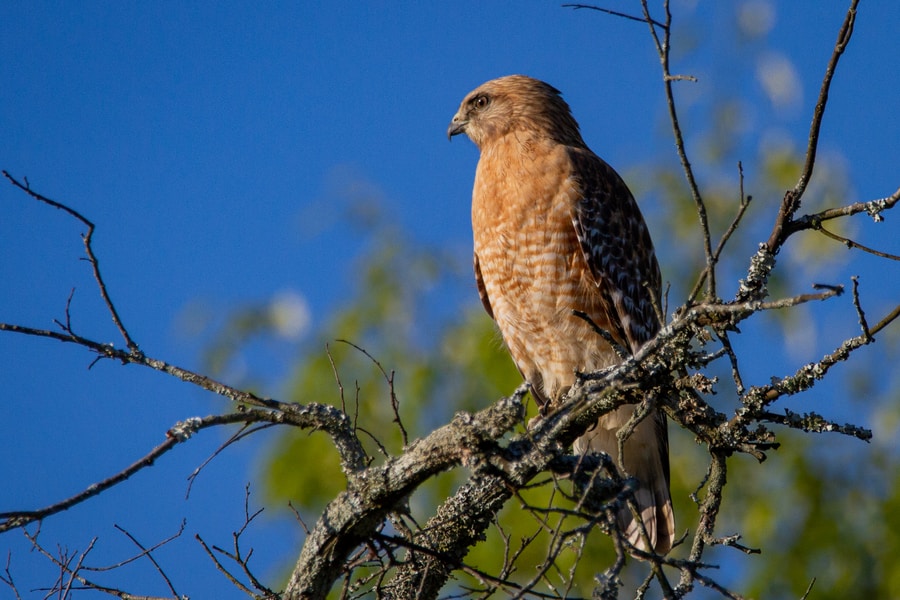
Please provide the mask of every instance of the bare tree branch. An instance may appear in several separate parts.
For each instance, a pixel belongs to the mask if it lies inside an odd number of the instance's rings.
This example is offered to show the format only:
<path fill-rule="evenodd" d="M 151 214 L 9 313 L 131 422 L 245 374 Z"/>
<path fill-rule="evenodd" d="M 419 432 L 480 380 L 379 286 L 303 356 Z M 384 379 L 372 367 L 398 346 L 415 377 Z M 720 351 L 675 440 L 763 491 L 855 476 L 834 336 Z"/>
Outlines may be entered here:
<path fill-rule="evenodd" d="M 92 248 L 92 238 L 95 228 L 95 224 L 73 209 L 39 194 L 31 189 L 26 180 L 23 184 L 10 175 L 7 171 L 3 170 L 2 174 L 15 186 L 24 191 L 30 196 L 35 199 L 67 213 L 83 223 L 89 229 L 83 237 L 83 241 L 88 258 L 90 264 L 101 295 L 115 325 L 125 341 L 130 352 L 134 354 L 140 354 L 140 350 L 124 326 L 110 297 L 100 271 L 99 262 Z"/>
<path fill-rule="evenodd" d="M 274 422 L 288 423 L 302 427 L 322 429 L 330 434 L 340 454 L 342 466 L 345 474 L 358 471 L 366 465 L 367 459 L 365 452 L 355 433 L 346 413 L 328 405 L 318 404 L 296 405 L 260 397 L 250 392 L 237 389 L 192 371 L 150 357 L 142 353 L 136 354 L 85 338 L 70 331 L 62 333 L 0 322 L 0 331 L 4 331 L 54 339 L 63 342 L 76 344 L 88 348 L 102 357 L 118 360 L 124 364 L 137 364 L 168 374 L 239 403 L 262 407 L 273 411 L 277 418 Z"/>
<path fill-rule="evenodd" d="M 700 292 L 701 287 L 706 280 L 710 271 L 715 269 L 728 241 L 737 230 L 747 210 L 749 209 L 752 198 L 744 193 L 744 176 L 742 163 L 738 162 L 739 182 L 739 200 L 738 209 L 732 221 L 726 230 L 722 235 L 716 248 L 712 255 L 713 260 L 701 272 L 698 279 L 688 297 L 692 301 L 696 301 Z"/>
<path fill-rule="evenodd" d="M 76 584 L 80 584 L 83 588 L 100 592 L 125 600 L 165 600 L 161 597 L 132 594 L 121 589 L 98 584 L 82 575 L 82 571 L 99 570 L 84 566 L 85 561 L 95 546 L 98 540 L 95 536 L 89 543 L 87 549 L 75 556 L 69 554 L 67 550 L 59 549 L 59 556 L 55 556 L 38 542 L 38 532 L 32 535 L 25 531 L 25 536 L 31 543 L 34 549 L 59 568 L 59 575 L 53 586 L 47 590 L 50 594 L 56 594 L 61 598 L 70 598 L 73 590 L 80 589 Z M 180 599 L 174 595 L 168 598 Z M 143 556 L 147 553 L 143 552 L 139 556 Z"/>
<path fill-rule="evenodd" d="M 786 239 L 785 229 L 791 222 L 795 213 L 799 209 L 802 197 L 813 174 L 818 145 L 819 134 L 829 95 L 830 88 L 837 65 L 851 39 L 859 0 L 852 0 L 838 34 L 834 48 L 826 69 L 814 111 L 809 134 L 805 162 L 794 188 L 786 192 L 772 231 L 766 246 L 769 253 L 775 256 Z"/>
<path fill-rule="evenodd" d="M 460 414 L 450 423 L 411 445 L 403 455 L 392 459 L 382 466 L 372 467 L 328 505 L 306 541 L 284 596 L 289 599 L 323 597 L 337 578 L 349 553 L 377 530 L 388 512 L 419 485 L 433 475 L 470 459 L 478 459 L 482 453 L 498 450 L 497 441 L 522 419 L 524 408 L 522 399 L 528 388 L 522 386 L 516 394 L 474 415 Z"/>
<path fill-rule="evenodd" d="M 166 433 L 166 440 L 157 446 L 146 455 L 121 471 L 99 482 L 92 484 L 82 491 L 66 499 L 41 509 L 24 511 L 12 511 L 0 512 L 0 532 L 23 526 L 33 522 L 41 520 L 70 508 L 89 499 L 126 480 L 139 471 L 153 465 L 157 459 L 181 442 L 186 440 L 195 432 L 208 427 L 245 421 L 260 418 L 262 414 L 235 413 L 228 415 L 214 415 L 203 418 L 194 418 L 178 423 Z"/>
<path fill-rule="evenodd" d="M 245 593 L 256 599 L 263 600 L 275 600 L 280 598 L 280 594 L 263 585 L 251 570 L 249 564 L 253 551 L 252 547 L 245 555 L 241 549 L 240 540 L 253 521 L 263 512 L 262 507 L 251 514 L 249 509 L 250 489 L 248 484 L 245 489 L 244 508 L 244 522 L 238 530 L 232 533 L 233 551 L 230 552 L 216 546 L 210 548 L 200 536 L 196 534 L 195 538 L 199 542 L 218 570 L 223 573 L 230 582 Z M 246 586 L 219 561 L 215 554 L 223 555 L 237 564 L 249 582 L 259 593 L 255 593 Z"/>
<path fill-rule="evenodd" d="M 668 24 L 659 22 L 646 16 L 637 16 L 618 11 L 600 7 L 594 5 L 580 4 L 563 4 L 562 6 L 566 8 L 572 8 L 576 10 L 583 9 L 592 10 L 634 21 L 644 23 L 649 23 L 653 26 L 661 29 L 665 31 L 668 29 Z"/>
<path fill-rule="evenodd" d="M 706 259 L 707 299 L 710 300 L 716 297 L 715 262 L 711 244 L 711 237 L 706 207 L 687 154 L 684 138 L 678 116 L 672 83 L 681 80 L 694 81 L 693 76 L 673 76 L 670 71 L 671 25 L 672 18 L 668 0 L 663 1 L 665 17 L 662 41 L 654 25 L 655 21 L 651 17 L 647 0 L 641 0 L 645 20 L 650 27 L 650 32 L 654 42 L 663 72 L 663 81 L 668 111 L 677 153 L 696 209 L 703 238 L 703 246 Z"/>
<path fill-rule="evenodd" d="M 4 570 L 5 576 L 0 575 L 0 581 L 7 585 L 14 594 L 16 599 L 17 600 L 21 600 L 21 596 L 15 583 L 11 570 L 11 565 L 12 553 L 10 550 L 7 554 L 7 558 Z"/>
<path fill-rule="evenodd" d="M 346 344 L 356 349 L 370 359 L 379 370 L 388 386 L 390 397 L 391 405 L 394 415 L 394 421 L 399 428 L 404 446 L 408 445 L 408 434 L 399 414 L 399 402 L 396 395 L 394 385 L 394 370 L 389 375 L 378 360 L 373 357 L 370 353 L 356 344 L 347 340 L 340 339 L 336 341 Z"/>

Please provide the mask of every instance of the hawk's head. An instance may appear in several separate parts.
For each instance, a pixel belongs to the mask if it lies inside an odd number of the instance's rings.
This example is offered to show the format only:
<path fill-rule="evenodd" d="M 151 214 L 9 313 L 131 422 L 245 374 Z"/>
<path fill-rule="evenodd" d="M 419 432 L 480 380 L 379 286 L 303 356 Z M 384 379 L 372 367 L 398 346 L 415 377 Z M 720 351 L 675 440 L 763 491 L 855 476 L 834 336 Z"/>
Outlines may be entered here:
<path fill-rule="evenodd" d="M 551 85 L 536 79 L 522 75 L 510 75 L 486 82 L 468 94 L 463 100 L 448 129 L 448 138 L 465 132 L 474 143 L 483 149 L 485 145 L 511 132 L 520 132 L 549 137 L 558 142 L 570 145 L 583 145 L 578 125 L 572 116 L 568 104 L 562 99 L 559 91 Z"/>

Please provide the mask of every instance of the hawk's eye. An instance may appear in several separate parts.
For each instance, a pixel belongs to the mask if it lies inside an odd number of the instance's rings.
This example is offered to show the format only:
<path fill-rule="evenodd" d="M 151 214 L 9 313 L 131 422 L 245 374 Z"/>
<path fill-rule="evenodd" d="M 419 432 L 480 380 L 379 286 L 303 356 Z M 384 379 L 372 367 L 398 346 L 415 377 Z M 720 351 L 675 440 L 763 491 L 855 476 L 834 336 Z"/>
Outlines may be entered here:
<path fill-rule="evenodd" d="M 472 104 L 475 109 L 478 110 L 484 109 L 489 103 L 489 99 L 487 96 L 481 95 L 473 99 Z"/>

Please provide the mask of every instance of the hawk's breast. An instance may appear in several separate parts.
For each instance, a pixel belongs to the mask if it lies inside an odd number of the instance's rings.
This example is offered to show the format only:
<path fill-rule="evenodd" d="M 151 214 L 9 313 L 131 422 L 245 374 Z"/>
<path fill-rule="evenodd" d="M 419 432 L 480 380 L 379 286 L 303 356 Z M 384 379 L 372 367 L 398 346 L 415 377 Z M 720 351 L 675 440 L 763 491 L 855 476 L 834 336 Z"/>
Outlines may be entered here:
<path fill-rule="evenodd" d="M 573 223 L 574 208 L 579 200 L 577 188 L 571 176 L 571 164 L 563 146 L 534 144 L 524 153 L 514 139 L 507 139 L 512 148 L 496 147 L 483 151 L 476 174 L 472 212 L 474 242 L 484 288 L 500 331 L 519 369 L 545 399 L 551 399 L 573 383 L 575 370 L 594 370 L 618 362 L 617 357 L 588 324 L 573 313 L 577 310 L 587 313 L 600 328 L 609 328 L 609 316 L 603 307 L 598 287 L 585 261 Z"/>

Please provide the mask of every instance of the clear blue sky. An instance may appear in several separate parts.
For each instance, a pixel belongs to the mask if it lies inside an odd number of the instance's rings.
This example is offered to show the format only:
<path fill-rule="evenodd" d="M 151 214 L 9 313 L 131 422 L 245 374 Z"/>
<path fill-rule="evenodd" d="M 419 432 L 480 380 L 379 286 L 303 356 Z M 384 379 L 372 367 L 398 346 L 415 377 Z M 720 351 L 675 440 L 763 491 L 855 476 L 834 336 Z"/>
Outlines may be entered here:
<path fill-rule="evenodd" d="M 548 2 L 358 3 L 150 3 L 21 1 L 0 5 L 0 167 L 29 180 L 35 190 L 76 208 L 96 223 L 95 246 L 114 299 L 131 333 L 148 354 L 191 368 L 200 368 L 199 343 L 179 330 L 179 316 L 199 302 L 214 314 L 290 290 L 304 297 L 316 322 L 351 289 L 350 267 L 363 248 L 358 224 L 348 223 L 343 193 L 357 183 L 382 196 L 386 211 L 416 237 L 468 260 L 470 244 L 468 205 L 477 151 L 466 139 L 447 143 L 445 129 L 463 95 L 486 79 L 516 72 L 545 79 L 563 91 L 593 148 L 615 166 L 625 167 L 673 153 L 667 144 L 658 63 L 645 25 Z M 36 508 L 72 494 L 144 455 L 177 420 L 226 409 L 224 402 L 153 372 L 102 362 L 89 371 L 86 350 L 5 333 L 0 338 L 2 406 L 0 510 Z M 699 49 L 673 53 L 673 72 L 692 72 L 700 81 L 677 88 L 686 111 L 698 98 L 735 93 L 749 106 L 749 130 L 776 130 L 802 147 L 808 129 L 809 113 L 847 3 L 807 0 L 769 5 L 761 0 L 752 3 L 672 2 L 678 24 L 674 44 Z M 260 464 L 260 443 L 235 446 L 206 469 L 185 503 L 185 477 L 222 441 L 222 434 L 207 432 L 115 490 L 44 523 L 43 541 L 83 550 L 92 536 L 99 536 L 94 563 L 113 563 L 133 550 L 111 524 L 118 523 L 150 545 L 188 520 L 186 536 L 160 556 L 181 593 L 199 597 L 239 597 L 190 538 L 199 531 L 209 542 L 226 545 L 242 514 L 242 490 Z M 842 153 L 858 200 L 882 197 L 896 190 L 900 147 L 900 55 L 897 44 L 900 4 L 863 1 L 853 42 L 839 69 L 821 148 Z M 88 337 L 120 342 L 99 302 L 80 244 L 80 224 L 32 200 L 0 181 L 0 321 L 52 328 L 74 286 L 74 329 Z M 756 17 L 774 10 L 764 44 L 792 64 L 785 106 L 776 107 L 760 82 L 758 64 L 721 38 L 732 33 L 737 5 Z M 300 535 L 265 519 L 255 540 L 257 572 L 272 582 L 282 565 L 275 557 L 296 554 Z M 11 570 L 24 591 L 48 582 L 43 560 L 28 552 L 20 531 L 0 535 L 0 561 L 12 550 Z M 162 593 L 166 590 L 143 566 L 129 570 L 129 592 Z M 457 297 L 477 302 L 468 280 L 460 281 Z M 637 12 L 637 3 L 611 2 L 610 7 Z"/>

